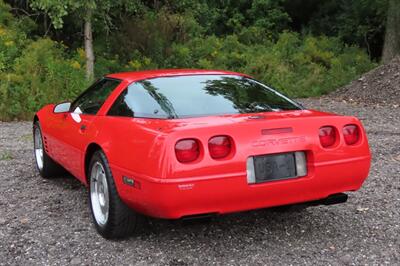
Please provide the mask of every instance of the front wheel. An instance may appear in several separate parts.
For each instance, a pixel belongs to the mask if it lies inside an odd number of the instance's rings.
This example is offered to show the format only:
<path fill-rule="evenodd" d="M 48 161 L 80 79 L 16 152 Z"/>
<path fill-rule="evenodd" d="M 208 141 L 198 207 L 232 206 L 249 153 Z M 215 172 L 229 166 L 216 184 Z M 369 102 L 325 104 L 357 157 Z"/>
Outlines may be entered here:
<path fill-rule="evenodd" d="M 127 207 L 121 200 L 118 194 L 114 180 L 105 154 L 101 151 L 96 151 L 92 157 L 89 167 L 88 176 L 89 174 L 89 200 L 92 217 L 96 228 L 100 235 L 107 239 L 128 237 L 138 230 L 143 220 L 143 217 Z"/>
<path fill-rule="evenodd" d="M 43 143 L 43 137 L 39 121 L 36 121 L 33 126 L 34 151 L 34 155 L 37 168 L 40 174 L 44 178 L 49 178 L 60 175 L 65 174 L 64 169 L 51 158 L 49 156 L 47 153 Z"/>

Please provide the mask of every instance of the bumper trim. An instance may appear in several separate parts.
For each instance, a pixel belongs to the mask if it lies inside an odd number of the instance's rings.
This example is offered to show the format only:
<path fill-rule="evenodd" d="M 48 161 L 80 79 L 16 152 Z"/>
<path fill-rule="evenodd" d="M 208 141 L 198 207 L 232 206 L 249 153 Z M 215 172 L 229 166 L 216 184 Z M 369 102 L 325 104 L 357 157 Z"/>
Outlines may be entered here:
<path fill-rule="evenodd" d="M 239 177 L 246 176 L 246 171 L 240 172 L 231 173 L 227 173 L 216 175 L 201 176 L 195 177 L 170 178 L 157 178 L 142 174 L 138 173 L 119 167 L 115 165 L 111 165 L 111 168 L 120 171 L 131 174 L 133 178 L 140 178 L 152 183 L 165 184 L 178 184 L 188 182 L 194 182 L 211 180 L 224 179 L 236 178 Z"/>
<path fill-rule="evenodd" d="M 318 162 L 314 163 L 314 167 L 327 166 L 341 164 L 350 163 L 359 161 L 370 160 L 372 156 L 368 155 L 367 156 L 363 156 L 351 158 L 338 160 L 328 161 L 322 162 Z"/>

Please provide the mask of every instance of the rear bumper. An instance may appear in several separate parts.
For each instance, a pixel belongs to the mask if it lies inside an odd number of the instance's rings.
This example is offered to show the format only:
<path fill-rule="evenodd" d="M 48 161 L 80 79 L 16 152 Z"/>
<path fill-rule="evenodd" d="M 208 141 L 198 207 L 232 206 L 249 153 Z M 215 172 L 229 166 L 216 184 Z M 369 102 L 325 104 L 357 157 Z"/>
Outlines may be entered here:
<path fill-rule="evenodd" d="M 310 165 L 308 176 L 295 179 L 290 179 L 251 185 L 247 183 L 246 172 L 213 176 L 177 179 L 159 179 L 142 176 L 116 167 L 111 166 L 121 198 L 127 205 L 139 212 L 154 217 L 173 219 L 181 218 L 185 216 L 198 215 L 210 213 L 222 214 L 283 205 L 314 201 L 326 198 L 331 195 L 344 192 L 358 190 L 368 175 L 370 164 L 370 156 L 365 156 L 344 160 Z M 134 187 L 123 183 L 122 176 L 128 176 L 141 184 Z"/>

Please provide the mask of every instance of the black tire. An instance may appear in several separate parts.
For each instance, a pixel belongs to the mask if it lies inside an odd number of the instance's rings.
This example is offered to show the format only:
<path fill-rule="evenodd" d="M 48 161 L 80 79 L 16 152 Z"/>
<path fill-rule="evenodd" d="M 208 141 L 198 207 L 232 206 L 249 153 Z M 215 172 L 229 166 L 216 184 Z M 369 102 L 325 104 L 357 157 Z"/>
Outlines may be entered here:
<path fill-rule="evenodd" d="M 51 158 L 46 152 L 46 150 L 43 143 L 45 143 L 43 137 L 40 124 L 39 121 L 36 121 L 33 126 L 33 130 L 34 150 L 34 154 L 36 167 L 42 177 L 47 179 L 58 176 L 63 175 L 66 173 L 63 167 L 62 167 Z M 37 148 L 39 148 L 38 145 L 37 141 L 35 139 L 35 134 L 40 134 L 40 138 L 42 145 L 42 163 L 40 166 L 36 152 Z"/>
<path fill-rule="evenodd" d="M 96 229 L 100 235 L 107 239 L 115 239 L 128 237 L 139 231 L 143 225 L 144 217 L 131 209 L 123 203 L 118 194 L 114 180 L 105 154 L 100 149 L 93 154 L 90 162 L 88 170 L 89 200 L 89 204 L 94 225 L 95 225 Z M 96 218 L 94 210 L 95 203 L 92 202 L 92 190 L 95 191 L 94 182 L 92 185 L 92 178 L 97 179 L 92 176 L 92 172 L 95 171 L 95 167 L 98 167 L 98 163 L 103 167 L 105 175 L 108 194 L 108 216 L 104 221 L 102 225 Z M 94 198 L 95 202 L 96 198 Z"/>

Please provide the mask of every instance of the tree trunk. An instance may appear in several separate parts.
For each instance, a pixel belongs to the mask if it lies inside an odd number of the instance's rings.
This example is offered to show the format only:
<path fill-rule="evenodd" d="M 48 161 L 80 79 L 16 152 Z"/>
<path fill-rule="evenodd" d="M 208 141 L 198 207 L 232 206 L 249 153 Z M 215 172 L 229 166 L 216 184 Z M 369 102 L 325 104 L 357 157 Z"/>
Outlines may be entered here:
<path fill-rule="evenodd" d="M 400 0 L 389 0 L 389 4 L 387 16 L 386 27 L 385 37 L 382 57 L 382 61 L 385 63 L 389 62 L 392 59 L 397 55 L 400 55 Z"/>
<path fill-rule="evenodd" d="M 94 76 L 94 60 L 95 60 L 93 48 L 92 22 L 91 24 L 92 13 L 91 10 L 88 10 L 86 15 L 84 27 L 84 43 L 85 47 L 86 63 L 86 76 L 88 80 L 92 80 Z"/>
<path fill-rule="evenodd" d="M 45 34 L 44 35 L 46 38 L 48 31 L 48 26 L 47 13 L 44 14 L 44 19 L 43 23 L 44 31 Z"/>

